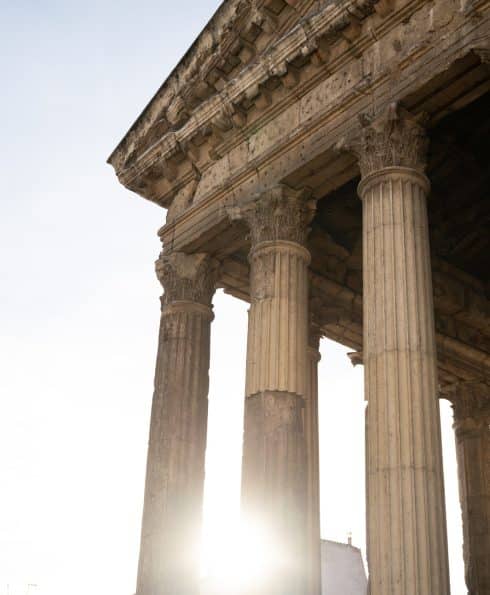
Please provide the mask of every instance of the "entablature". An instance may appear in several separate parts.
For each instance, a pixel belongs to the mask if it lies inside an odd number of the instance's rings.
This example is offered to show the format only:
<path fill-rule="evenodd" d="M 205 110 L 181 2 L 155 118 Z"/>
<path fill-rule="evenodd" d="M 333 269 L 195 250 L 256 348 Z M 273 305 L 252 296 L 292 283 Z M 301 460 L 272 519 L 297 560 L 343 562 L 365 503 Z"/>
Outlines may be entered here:
<path fill-rule="evenodd" d="M 454 5 L 456 15 L 453 19 L 444 18 L 445 26 L 437 27 L 429 21 L 432 8 L 424 4 L 407 23 L 401 23 L 389 34 L 365 50 L 361 57 L 350 56 L 350 61 L 341 72 L 333 73 L 271 120 L 260 127 L 204 171 L 192 169 L 185 176 L 169 210 L 167 224 L 161 231 L 161 237 L 168 248 L 185 249 L 199 244 L 201 237 L 207 242 L 214 229 L 219 235 L 226 219 L 224 205 L 227 201 L 240 199 L 282 182 L 294 187 L 308 186 L 313 189 L 314 196 L 320 199 L 359 174 L 356 160 L 348 153 L 339 153 L 336 148 L 343 138 L 352 134 L 365 115 L 380 111 L 395 100 L 416 114 L 427 113 L 429 130 L 443 118 L 490 90 L 490 71 L 484 57 L 484 48 L 488 46 L 488 3 L 481 8 L 481 17 L 475 20 L 461 18 Z M 435 5 L 439 12 L 454 6 L 453 0 L 440 0 Z"/>

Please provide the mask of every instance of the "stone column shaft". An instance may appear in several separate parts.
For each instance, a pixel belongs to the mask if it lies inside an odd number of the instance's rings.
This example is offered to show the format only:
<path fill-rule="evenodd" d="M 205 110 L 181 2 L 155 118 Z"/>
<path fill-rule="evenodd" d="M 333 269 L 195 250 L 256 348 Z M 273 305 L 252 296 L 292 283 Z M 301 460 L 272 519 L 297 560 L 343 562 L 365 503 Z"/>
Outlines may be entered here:
<path fill-rule="evenodd" d="M 310 255 L 304 246 L 311 209 L 302 194 L 281 186 L 229 211 L 232 218 L 244 219 L 251 227 L 252 247 L 250 254 L 251 303 L 249 318 L 242 486 L 242 514 L 246 521 L 257 524 L 268 542 L 267 546 L 273 557 L 268 568 L 269 576 L 260 581 L 251 592 L 266 595 L 296 595 L 306 592 L 306 560 L 305 549 L 307 536 L 305 442 L 303 414 L 305 392 L 308 319 L 308 269 Z"/>
<path fill-rule="evenodd" d="M 198 546 L 200 541 L 207 425 L 207 411 L 208 375 L 210 351 L 210 325 L 213 318 L 211 300 L 214 289 L 212 263 L 206 255 L 189 256 L 182 254 L 175 254 L 157 261 L 157 271 L 165 289 L 162 305 L 162 311 L 151 420 L 137 590 L 137 595 L 197 595 L 199 591 L 199 569 Z"/>
<path fill-rule="evenodd" d="M 321 330 L 313 324 L 310 328 L 310 338 L 307 353 L 307 366 L 304 415 L 306 446 L 307 474 L 307 514 L 308 534 L 307 557 L 309 584 L 308 595 L 321 595 L 321 546 L 320 517 L 320 480 L 319 457 L 319 430 L 318 407 L 318 365 L 321 358 L 319 348 Z"/>
<path fill-rule="evenodd" d="M 305 392 L 305 381 L 308 309 L 308 266 L 310 255 L 305 248 L 291 242 L 264 242 L 250 253 L 252 294 L 257 297 L 250 309 L 247 354 L 246 397 L 266 391 L 287 392 L 303 396 Z"/>
<path fill-rule="evenodd" d="M 484 595 L 490 592 L 490 385 L 483 382 L 463 382 L 450 388 L 448 397 L 453 405 L 459 480 L 459 488 L 463 523 L 465 575 L 469 595 Z"/>
<path fill-rule="evenodd" d="M 421 127 L 407 115 L 393 110 L 363 131 L 359 155 L 363 177 L 358 191 L 363 202 L 364 353 L 368 443 L 367 478 L 368 504 L 368 553 L 371 595 L 449 595 L 445 508 L 439 409 L 437 394 L 436 355 L 430 256 L 426 201 L 430 183 L 422 172 L 427 144 Z"/>

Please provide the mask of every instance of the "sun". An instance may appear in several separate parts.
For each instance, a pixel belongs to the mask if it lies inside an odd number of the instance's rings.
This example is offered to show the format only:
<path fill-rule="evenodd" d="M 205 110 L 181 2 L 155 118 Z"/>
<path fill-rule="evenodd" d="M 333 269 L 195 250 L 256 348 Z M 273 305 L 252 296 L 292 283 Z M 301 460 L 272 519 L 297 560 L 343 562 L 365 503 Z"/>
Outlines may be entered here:
<path fill-rule="evenodd" d="M 239 593 L 264 581 L 274 570 L 279 561 L 279 551 L 277 545 L 272 542 L 264 529 L 257 524 L 249 521 L 242 521 L 233 527 L 217 527 L 211 539 L 207 538 L 202 553 L 202 571 L 203 595 L 227 593 Z"/>

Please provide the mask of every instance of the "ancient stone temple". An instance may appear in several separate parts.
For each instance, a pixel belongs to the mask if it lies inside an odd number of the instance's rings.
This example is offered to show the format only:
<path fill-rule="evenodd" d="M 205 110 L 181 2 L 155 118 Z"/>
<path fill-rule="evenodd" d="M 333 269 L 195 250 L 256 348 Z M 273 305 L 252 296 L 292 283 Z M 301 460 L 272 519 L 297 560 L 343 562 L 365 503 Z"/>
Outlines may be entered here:
<path fill-rule="evenodd" d="M 263 595 L 320 595 L 317 381 L 320 337 L 326 336 L 350 347 L 365 367 L 368 562 L 371 595 L 449 595 L 449 579 L 438 398 L 451 399 L 455 413 L 467 583 L 471 595 L 490 594 L 490 306 L 489 301 L 490 9 L 488 0 L 226 0 L 109 158 L 122 185 L 168 210 L 156 272 L 164 288 L 151 425 L 137 595 L 195 595 L 198 591 L 198 563 L 187 546 L 200 531 L 206 440 L 208 375 L 213 294 L 217 286 L 250 303 L 242 482 L 242 513 L 258 521 L 281 547 L 282 563 L 253 593 Z"/>

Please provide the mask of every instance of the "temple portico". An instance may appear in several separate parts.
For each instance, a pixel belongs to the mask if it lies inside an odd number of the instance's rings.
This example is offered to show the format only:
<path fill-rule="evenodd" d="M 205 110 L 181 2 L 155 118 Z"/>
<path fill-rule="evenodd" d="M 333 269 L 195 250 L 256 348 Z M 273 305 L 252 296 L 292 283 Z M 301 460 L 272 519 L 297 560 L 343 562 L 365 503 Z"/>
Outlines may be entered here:
<path fill-rule="evenodd" d="M 199 535 L 203 493 L 212 298 L 217 286 L 250 304 L 247 345 L 242 483 L 242 515 L 261 527 L 276 555 L 269 574 L 246 595 L 319 595 L 321 591 L 318 397 L 319 342 L 326 336 L 355 350 L 353 362 L 365 364 L 367 531 L 370 595 L 450 595 L 439 400 L 447 397 L 454 405 L 467 582 L 470 595 L 489 593 L 490 525 L 490 305 L 488 297 L 488 166 L 490 119 L 489 2 L 397 0 L 349 0 L 333 2 L 306 0 L 227 0 L 108 160 L 125 186 L 168 210 L 156 272 L 164 288 L 149 447 L 137 595 L 199 594 L 196 554 L 189 546 Z"/>

